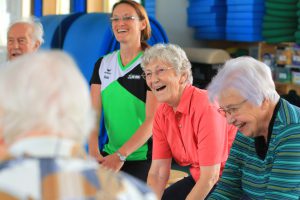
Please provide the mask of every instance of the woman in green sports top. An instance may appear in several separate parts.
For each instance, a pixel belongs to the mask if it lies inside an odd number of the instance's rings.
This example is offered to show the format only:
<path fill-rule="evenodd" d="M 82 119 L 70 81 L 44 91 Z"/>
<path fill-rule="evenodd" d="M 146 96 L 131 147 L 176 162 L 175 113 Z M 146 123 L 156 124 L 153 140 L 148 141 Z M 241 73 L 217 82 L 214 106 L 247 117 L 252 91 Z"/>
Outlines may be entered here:
<path fill-rule="evenodd" d="M 91 93 L 93 104 L 98 113 L 99 118 L 103 109 L 105 125 L 108 136 L 108 142 L 104 147 L 103 152 L 99 152 L 98 141 L 98 129 L 95 129 L 89 140 L 89 153 L 100 162 L 104 166 L 116 171 L 122 170 L 144 181 L 146 181 L 151 162 L 151 145 L 150 141 L 153 117 L 157 106 L 157 101 L 147 86 L 145 81 L 141 76 L 143 72 L 140 65 L 142 53 L 148 46 L 145 41 L 150 38 L 151 30 L 149 20 L 145 10 L 141 5 L 134 1 L 124 0 L 114 4 L 111 18 L 112 28 L 115 38 L 120 44 L 120 50 L 111 53 L 101 58 L 96 62 L 92 78 L 90 82 L 91 86 Z"/>

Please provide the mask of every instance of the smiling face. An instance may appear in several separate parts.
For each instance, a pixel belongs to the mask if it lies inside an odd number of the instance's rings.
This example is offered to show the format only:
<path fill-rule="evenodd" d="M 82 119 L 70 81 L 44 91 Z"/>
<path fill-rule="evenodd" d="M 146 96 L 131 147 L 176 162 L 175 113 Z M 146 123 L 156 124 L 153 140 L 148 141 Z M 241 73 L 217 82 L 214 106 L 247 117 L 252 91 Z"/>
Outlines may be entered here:
<path fill-rule="evenodd" d="M 186 85 L 186 75 L 178 73 L 176 73 L 175 69 L 170 63 L 164 62 L 157 60 L 150 62 L 146 67 L 145 65 L 144 71 L 147 76 L 146 78 L 147 84 L 154 94 L 159 102 L 166 103 L 175 108 L 176 108 L 179 103 L 181 96 Z"/>
<path fill-rule="evenodd" d="M 230 112 L 225 115 L 229 124 L 232 124 L 238 128 L 238 130 L 246 136 L 251 137 L 263 136 L 267 135 L 269 123 L 270 121 L 268 117 L 268 111 L 267 107 L 268 101 L 263 101 L 262 105 L 258 106 L 254 105 L 242 96 L 240 94 L 237 90 L 229 88 L 222 92 L 219 97 L 219 103 L 221 108 Z"/>
<path fill-rule="evenodd" d="M 131 42 L 135 42 L 140 43 L 141 39 L 141 32 L 146 26 L 145 20 L 140 20 L 134 8 L 127 4 L 123 3 L 118 5 L 117 5 L 113 11 L 112 18 L 113 19 L 120 19 L 118 20 L 112 20 L 112 28 L 115 36 L 118 42 L 122 43 L 120 44 Z"/>
<path fill-rule="evenodd" d="M 33 35 L 33 28 L 30 24 L 24 23 L 17 23 L 11 27 L 8 33 L 7 44 L 8 61 L 9 60 L 11 60 L 15 58 L 24 54 L 29 53 L 36 51 L 39 47 L 40 46 L 40 42 L 36 40 L 34 40 Z"/>

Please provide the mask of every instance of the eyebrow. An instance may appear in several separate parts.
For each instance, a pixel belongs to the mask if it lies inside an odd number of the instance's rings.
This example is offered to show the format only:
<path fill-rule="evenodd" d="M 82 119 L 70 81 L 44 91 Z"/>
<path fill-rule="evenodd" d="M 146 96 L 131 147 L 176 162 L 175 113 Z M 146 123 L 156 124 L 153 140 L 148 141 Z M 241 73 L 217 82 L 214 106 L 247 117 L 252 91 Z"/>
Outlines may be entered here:
<path fill-rule="evenodd" d="M 234 104 L 230 104 L 225 107 L 219 107 L 222 109 L 229 109 L 234 108 L 238 105 Z"/>
<path fill-rule="evenodd" d="M 8 36 L 8 39 L 16 39 L 14 38 L 19 39 L 25 39 L 27 38 L 23 36 L 19 37 L 16 37 Z"/>
<path fill-rule="evenodd" d="M 122 16 L 120 17 L 125 16 L 134 16 L 134 14 L 126 13 L 125 14 L 119 15 L 112 14 L 114 15 L 111 16 L 115 17 L 119 17 Z"/>
<path fill-rule="evenodd" d="M 223 109 L 224 108 L 228 108 L 226 109 L 231 108 L 237 106 L 244 103 L 247 99 L 245 99 L 245 100 L 239 103 L 234 104 L 230 104 L 225 107 L 219 107 Z"/>
<path fill-rule="evenodd" d="M 230 104 L 225 107 L 223 108 L 228 108 L 233 107 L 236 105 L 234 104 Z"/>
<path fill-rule="evenodd" d="M 157 65 L 154 67 L 154 70 L 161 68 L 163 68 L 165 66 Z M 153 71 L 150 69 L 145 69 L 145 71 Z"/>

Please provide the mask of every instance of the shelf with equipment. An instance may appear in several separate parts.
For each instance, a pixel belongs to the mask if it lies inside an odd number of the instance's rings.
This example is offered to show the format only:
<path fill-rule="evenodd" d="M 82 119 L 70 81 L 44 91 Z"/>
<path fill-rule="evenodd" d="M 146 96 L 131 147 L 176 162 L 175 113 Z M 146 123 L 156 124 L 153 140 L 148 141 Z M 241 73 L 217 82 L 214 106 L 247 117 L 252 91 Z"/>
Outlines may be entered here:
<path fill-rule="evenodd" d="M 277 92 L 281 95 L 286 94 L 290 93 L 288 92 L 292 90 L 296 91 L 297 94 L 300 94 L 300 85 L 289 83 L 287 83 L 275 82 Z"/>
<path fill-rule="evenodd" d="M 236 57 L 240 56 L 247 55 L 251 56 L 262 61 L 271 67 L 273 73 L 273 77 L 275 81 L 277 90 L 280 95 L 287 94 L 291 90 L 295 90 L 300 95 L 300 46 L 298 46 L 294 43 L 281 43 L 271 44 L 264 42 L 254 42 L 250 43 L 242 42 L 218 41 L 210 41 L 206 43 L 208 47 L 224 49 L 230 53 L 231 57 Z"/>
<path fill-rule="evenodd" d="M 284 43 L 274 44 L 260 43 L 259 59 L 264 62 L 273 69 L 273 77 L 275 81 L 276 85 L 276 89 L 280 95 L 288 94 L 292 89 L 298 94 L 300 94 L 300 47 L 294 43 Z"/>

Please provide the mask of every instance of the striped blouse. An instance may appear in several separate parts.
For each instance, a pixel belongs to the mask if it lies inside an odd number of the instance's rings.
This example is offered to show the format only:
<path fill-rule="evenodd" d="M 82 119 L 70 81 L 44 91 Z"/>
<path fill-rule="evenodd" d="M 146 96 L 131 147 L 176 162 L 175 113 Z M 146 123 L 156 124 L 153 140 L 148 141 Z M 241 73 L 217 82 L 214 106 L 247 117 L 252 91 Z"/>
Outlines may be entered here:
<path fill-rule="evenodd" d="M 254 139 L 250 138 L 238 133 L 234 142 L 222 176 L 214 192 L 209 197 L 209 199 L 276 199 L 299 199 L 300 195 L 300 108 L 292 105 L 283 99 L 280 99 L 278 112 L 273 113 L 275 118 L 267 152 L 265 158 L 261 159 L 256 152 Z"/>

